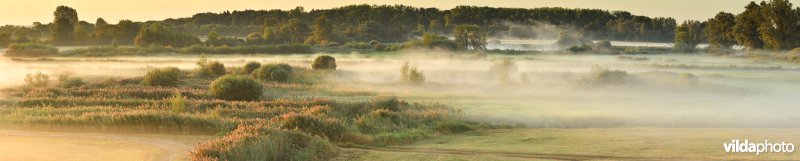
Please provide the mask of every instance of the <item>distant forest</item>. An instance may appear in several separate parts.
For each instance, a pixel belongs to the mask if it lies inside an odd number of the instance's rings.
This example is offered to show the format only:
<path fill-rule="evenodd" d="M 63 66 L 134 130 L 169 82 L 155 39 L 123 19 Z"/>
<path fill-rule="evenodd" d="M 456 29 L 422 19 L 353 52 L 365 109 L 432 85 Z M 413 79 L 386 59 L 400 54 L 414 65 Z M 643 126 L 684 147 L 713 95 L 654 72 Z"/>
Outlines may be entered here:
<path fill-rule="evenodd" d="M 207 36 L 210 45 L 263 44 L 301 44 L 318 45 L 341 44 L 348 42 L 362 42 L 399 43 L 425 38 L 427 33 L 432 40 L 445 40 L 449 37 L 456 39 L 453 45 L 469 47 L 472 40 L 479 44 L 488 37 L 497 37 L 527 39 L 542 37 L 536 27 L 555 26 L 561 33 L 549 33 L 563 37 L 565 33 L 574 34 L 586 39 L 598 40 L 674 42 L 676 49 L 691 52 L 699 43 L 708 42 L 714 49 L 729 49 L 734 45 L 741 45 L 749 49 L 792 49 L 800 45 L 800 9 L 793 9 L 788 0 L 771 0 L 766 2 L 747 4 L 744 13 L 735 14 L 720 12 L 717 16 L 706 21 L 689 20 L 678 24 L 673 18 L 638 16 L 625 11 L 610 11 L 595 9 L 539 8 L 530 9 L 459 6 L 452 9 L 422 8 L 400 5 L 353 5 L 336 8 L 306 11 L 302 6 L 289 10 L 261 10 L 227 11 L 220 13 L 201 13 L 185 18 L 172 18 L 159 21 L 138 22 L 123 20 L 113 24 L 99 18 L 93 22 L 79 20 L 77 11 L 67 6 L 59 6 L 54 13 L 54 20 L 50 23 L 35 22 L 30 26 L 18 26 L 8 25 L 0 27 L 0 45 L 15 43 L 40 42 L 58 45 L 105 45 L 110 44 L 133 45 L 164 45 L 180 47 L 203 43 L 197 36 Z M 471 48 L 481 49 L 480 45 Z"/>

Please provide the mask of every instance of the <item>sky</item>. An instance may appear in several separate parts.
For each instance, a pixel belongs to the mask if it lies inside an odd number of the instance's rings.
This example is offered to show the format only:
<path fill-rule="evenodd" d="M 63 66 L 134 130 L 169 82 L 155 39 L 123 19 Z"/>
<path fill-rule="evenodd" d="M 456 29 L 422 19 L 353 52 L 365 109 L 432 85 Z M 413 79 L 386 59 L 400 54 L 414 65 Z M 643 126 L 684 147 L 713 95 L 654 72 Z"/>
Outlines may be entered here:
<path fill-rule="evenodd" d="M 196 13 L 207 12 L 216 12 L 251 9 L 255 10 L 270 9 L 289 9 L 302 5 L 306 10 L 317 9 L 325 9 L 354 4 L 400 4 L 418 7 L 434 7 L 442 9 L 448 9 L 461 5 L 524 8 L 550 7 L 587 8 L 601 9 L 614 11 L 619 10 L 629 11 L 634 14 L 655 17 L 672 17 L 680 21 L 691 19 L 696 20 L 706 20 L 721 11 L 736 13 L 743 11 L 745 5 L 751 0 L 321 0 L 317 1 L 307 0 L 302 1 L 298 0 L 0 0 L 0 24 L 25 25 L 30 25 L 34 22 L 52 22 L 52 13 L 58 5 L 70 6 L 78 11 L 79 19 L 93 23 L 99 16 L 109 22 L 114 23 L 122 19 L 130 19 L 136 21 L 159 20 L 170 18 L 189 17 Z M 794 4 L 800 4 L 800 0 L 789 0 Z"/>

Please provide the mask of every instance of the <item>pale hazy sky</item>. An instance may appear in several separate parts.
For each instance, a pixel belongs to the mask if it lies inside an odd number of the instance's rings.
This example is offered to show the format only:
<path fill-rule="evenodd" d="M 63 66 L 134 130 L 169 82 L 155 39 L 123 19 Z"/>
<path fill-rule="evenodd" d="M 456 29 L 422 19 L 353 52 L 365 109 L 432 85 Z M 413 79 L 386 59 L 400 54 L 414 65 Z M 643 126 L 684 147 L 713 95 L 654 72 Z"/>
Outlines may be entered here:
<path fill-rule="evenodd" d="M 129 19 L 137 21 L 156 20 L 162 20 L 166 18 L 188 17 L 198 12 L 219 12 L 227 10 L 262 9 L 289 9 L 302 5 L 306 10 L 317 9 L 324 9 L 353 4 L 401 4 L 419 7 L 434 7 L 442 9 L 449 9 L 459 5 L 526 8 L 547 7 L 590 8 L 609 10 L 622 10 L 629 11 L 634 14 L 655 17 L 673 17 L 680 21 L 688 19 L 704 20 L 711 17 L 720 11 L 736 13 L 741 12 L 750 0 L 322 0 L 318 1 L 278 0 L 0 0 L 0 24 L 29 25 L 33 22 L 52 22 L 52 13 L 58 5 L 66 5 L 74 8 L 78 11 L 79 19 L 93 22 L 100 16 L 109 22 L 114 23 L 121 19 Z M 795 4 L 800 4 L 800 0 L 789 0 Z"/>

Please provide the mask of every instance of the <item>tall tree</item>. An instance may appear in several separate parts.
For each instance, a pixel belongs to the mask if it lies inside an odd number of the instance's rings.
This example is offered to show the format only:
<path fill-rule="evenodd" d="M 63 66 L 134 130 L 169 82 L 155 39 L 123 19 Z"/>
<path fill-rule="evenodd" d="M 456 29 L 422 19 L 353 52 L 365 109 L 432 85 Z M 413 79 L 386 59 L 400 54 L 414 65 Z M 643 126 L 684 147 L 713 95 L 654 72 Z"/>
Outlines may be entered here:
<path fill-rule="evenodd" d="M 307 38 L 305 42 L 308 43 L 320 44 L 321 45 L 327 44 L 331 42 L 335 42 L 335 35 L 334 35 L 332 30 L 333 30 L 332 24 L 330 23 L 325 15 L 323 15 L 316 18 L 313 25 L 313 29 L 311 35 Z"/>
<path fill-rule="evenodd" d="M 703 32 L 709 43 L 709 49 L 713 51 L 720 52 L 725 52 L 729 51 L 736 42 L 733 31 L 733 29 L 735 22 L 735 17 L 732 13 L 719 12 L 715 17 L 708 20 L 705 28 Z"/>
<path fill-rule="evenodd" d="M 455 37 L 455 41 L 461 46 L 460 48 L 467 50 L 481 50 L 486 49 L 486 32 L 480 27 L 476 25 L 471 25 L 461 24 L 463 25 L 458 25 L 454 28 L 453 35 Z"/>
<path fill-rule="evenodd" d="M 78 15 L 75 9 L 71 8 L 72 7 L 65 6 L 61 5 L 63 6 L 58 6 L 54 12 L 54 20 L 60 19 L 61 18 L 65 18 L 71 25 L 75 25 L 79 21 L 78 19 Z"/>
<path fill-rule="evenodd" d="M 58 6 L 54 12 L 54 20 L 51 26 L 51 37 L 53 42 L 57 44 L 68 44 L 73 43 L 74 39 L 75 26 L 78 22 L 77 13 L 75 9 L 65 6 Z"/>
<path fill-rule="evenodd" d="M 704 24 L 698 21 L 692 20 L 687 20 L 680 25 L 676 28 L 676 32 L 674 40 L 674 49 L 678 52 L 683 52 L 690 53 L 695 51 L 698 44 L 702 42 L 703 38 L 703 32 Z"/>
<path fill-rule="evenodd" d="M 762 5 L 762 12 L 765 20 L 761 22 L 758 28 L 758 32 L 760 33 L 760 37 L 764 42 L 766 48 L 781 50 L 791 49 L 797 47 L 800 42 L 800 35 L 798 35 L 798 30 L 800 27 L 799 19 L 797 11 L 792 9 L 792 4 L 787 0 L 772 0 L 764 5 Z"/>
<path fill-rule="evenodd" d="M 109 24 L 102 18 L 98 18 L 95 23 L 96 28 L 97 27 L 99 27 L 104 26 Z"/>
<path fill-rule="evenodd" d="M 67 18 L 59 18 L 55 20 L 51 26 L 51 35 L 53 43 L 58 44 L 69 44 L 73 42 L 74 38 L 74 27 L 69 21 Z"/>
<path fill-rule="evenodd" d="M 740 44 L 749 49 L 758 49 L 763 48 L 764 44 L 760 37 L 758 30 L 759 25 L 764 21 L 763 17 L 761 15 L 761 6 L 755 2 L 751 2 L 745 7 L 745 11 L 737 15 L 733 29 L 733 34 L 738 44 Z"/>

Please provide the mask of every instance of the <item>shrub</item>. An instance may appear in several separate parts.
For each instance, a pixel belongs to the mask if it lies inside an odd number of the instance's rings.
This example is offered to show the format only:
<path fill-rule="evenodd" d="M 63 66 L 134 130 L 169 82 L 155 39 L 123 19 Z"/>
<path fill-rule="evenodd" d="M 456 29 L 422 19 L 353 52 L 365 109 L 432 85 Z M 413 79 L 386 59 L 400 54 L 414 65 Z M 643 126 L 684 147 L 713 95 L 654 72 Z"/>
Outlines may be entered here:
<path fill-rule="evenodd" d="M 331 56 L 325 55 L 321 55 L 323 56 L 318 56 L 314 61 L 312 65 L 312 69 L 317 70 L 335 70 L 337 67 L 335 58 L 334 58 Z"/>
<path fill-rule="evenodd" d="M 252 61 L 247 63 L 246 63 L 243 68 L 243 72 L 246 74 L 250 74 L 251 73 L 262 66 L 261 65 L 259 62 Z"/>
<path fill-rule="evenodd" d="M 322 136 L 326 137 L 334 141 L 339 140 L 347 131 L 346 127 L 337 120 L 332 118 L 328 119 L 322 119 L 316 116 L 305 114 L 300 114 L 292 112 L 280 116 L 277 119 L 280 127 L 287 130 L 298 129 L 305 132 L 313 135 Z"/>
<path fill-rule="evenodd" d="M 179 69 L 175 67 L 166 67 L 168 68 L 154 69 L 149 70 L 147 74 L 143 78 L 141 84 L 149 86 L 177 86 L 180 82 L 181 74 Z"/>
<path fill-rule="evenodd" d="M 401 69 L 401 78 L 400 82 L 404 83 L 415 84 L 420 84 L 425 82 L 425 77 L 423 72 L 419 70 L 415 67 L 410 67 L 409 62 L 408 63 L 407 61 Z"/>
<path fill-rule="evenodd" d="M 170 99 L 170 110 L 175 113 L 180 113 L 185 112 L 186 106 L 185 100 L 180 91 L 176 91 L 178 92 L 175 92 L 174 97 Z"/>
<path fill-rule="evenodd" d="M 260 80 L 269 81 L 282 82 L 286 82 L 292 73 L 293 72 L 292 67 L 287 64 L 266 64 L 268 65 L 263 65 L 252 73 L 253 77 L 254 77 Z"/>
<path fill-rule="evenodd" d="M 462 122 L 450 121 L 446 121 L 442 122 L 439 122 L 436 127 L 439 132 L 445 134 L 456 133 L 460 133 L 474 130 L 474 128 L 466 123 Z"/>
<path fill-rule="evenodd" d="M 219 99 L 225 100 L 244 101 L 250 101 L 259 99 L 263 93 L 263 85 L 254 79 L 248 76 L 228 75 L 219 78 L 211 82 L 209 90 L 210 94 L 215 97 Z"/>
<path fill-rule="evenodd" d="M 513 74 L 518 71 L 518 66 L 512 61 L 507 59 L 505 60 L 499 61 L 495 63 L 491 66 L 489 71 L 498 78 L 499 82 L 504 84 L 506 83 L 510 83 L 512 79 L 511 80 L 512 74 Z"/>
<path fill-rule="evenodd" d="M 37 73 L 35 74 L 27 74 L 25 80 L 24 80 L 27 86 L 34 87 L 46 87 L 48 84 L 49 80 L 49 76 L 41 73 Z"/>
<path fill-rule="evenodd" d="M 59 53 L 58 49 L 47 45 L 31 43 L 22 43 L 24 44 L 13 43 L 8 46 L 5 52 L 7 56 L 51 56 L 56 55 Z"/>
<path fill-rule="evenodd" d="M 241 161 L 275 161 L 298 160 L 308 160 L 312 161 L 329 159 L 337 154 L 336 146 L 323 139 L 300 132 L 276 129 L 271 128 L 263 124 L 257 124 L 253 125 L 242 125 L 228 135 L 203 144 L 194 149 L 190 154 L 193 160 L 209 161 L 214 160 Z"/>
<path fill-rule="evenodd" d="M 82 86 L 86 83 L 81 78 L 77 77 L 70 77 L 66 75 L 60 75 L 59 78 L 59 86 L 63 88 L 69 88 Z"/>
<path fill-rule="evenodd" d="M 208 70 L 208 73 L 212 75 L 210 76 L 221 76 L 226 74 L 226 72 L 224 64 L 223 64 L 218 61 L 214 61 L 209 63 L 205 66 L 207 68 L 204 70 Z"/>

